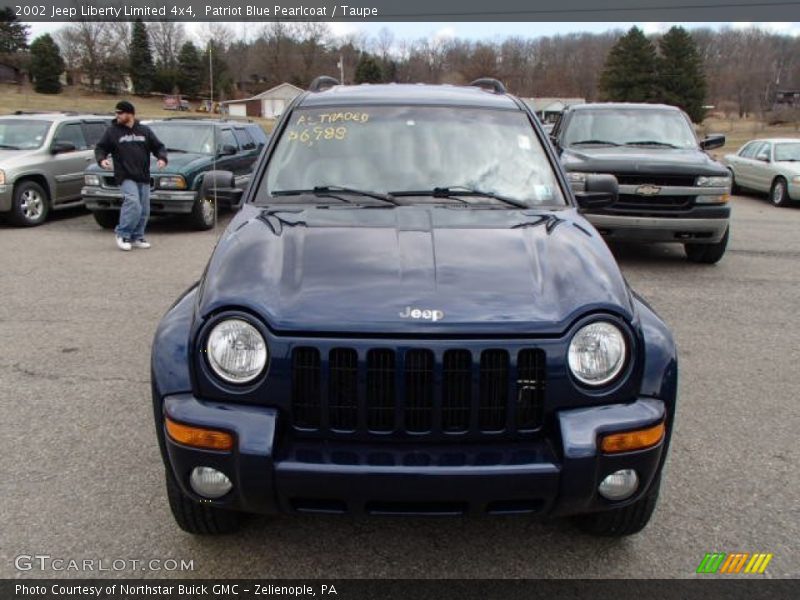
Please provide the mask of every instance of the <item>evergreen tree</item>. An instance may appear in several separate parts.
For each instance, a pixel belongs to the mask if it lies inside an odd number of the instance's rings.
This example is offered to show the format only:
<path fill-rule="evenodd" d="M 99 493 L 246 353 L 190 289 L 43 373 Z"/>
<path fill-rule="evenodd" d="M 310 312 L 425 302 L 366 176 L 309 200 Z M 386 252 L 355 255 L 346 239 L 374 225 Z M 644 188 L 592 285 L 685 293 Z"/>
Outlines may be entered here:
<path fill-rule="evenodd" d="M 704 106 L 706 94 L 706 81 L 702 61 L 692 37 L 681 27 L 674 26 L 660 39 L 659 46 L 661 54 L 658 63 L 658 84 L 659 94 L 663 102 L 682 108 L 694 122 L 701 122 L 704 117 Z"/>
<path fill-rule="evenodd" d="M 59 75 L 64 71 L 65 65 L 58 46 L 49 34 L 44 34 L 33 41 L 30 48 L 31 58 L 30 71 L 34 84 L 35 91 L 39 93 L 56 94 L 60 93 L 62 88 Z"/>
<path fill-rule="evenodd" d="M 622 37 L 615 44 L 610 51 L 600 78 L 599 86 L 603 99 L 612 101 L 631 102 L 645 102 L 655 100 L 657 96 L 656 77 L 657 57 L 655 47 L 646 37 L 641 30 L 634 26 Z"/>
<path fill-rule="evenodd" d="M 129 64 L 129 71 L 133 87 L 133 92 L 138 95 L 143 95 L 149 93 L 152 89 L 155 70 L 149 38 L 146 27 L 140 18 L 133 23 Z"/>
<path fill-rule="evenodd" d="M 197 96 L 201 86 L 203 70 L 201 62 L 201 58 L 197 48 L 192 42 L 187 42 L 182 45 L 178 59 L 179 66 L 178 71 L 177 84 L 182 94 L 193 98 Z"/>
<path fill-rule="evenodd" d="M 30 26 L 18 22 L 15 13 L 11 7 L 6 7 L 0 10 L 0 53 L 4 54 L 9 53 L 13 53 L 27 49 L 27 38 Z"/>
<path fill-rule="evenodd" d="M 360 58 L 356 68 L 354 80 L 356 84 L 365 83 L 378 83 L 382 81 L 382 74 L 381 69 L 378 63 L 373 57 L 366 53 L 363 53 Z"/>

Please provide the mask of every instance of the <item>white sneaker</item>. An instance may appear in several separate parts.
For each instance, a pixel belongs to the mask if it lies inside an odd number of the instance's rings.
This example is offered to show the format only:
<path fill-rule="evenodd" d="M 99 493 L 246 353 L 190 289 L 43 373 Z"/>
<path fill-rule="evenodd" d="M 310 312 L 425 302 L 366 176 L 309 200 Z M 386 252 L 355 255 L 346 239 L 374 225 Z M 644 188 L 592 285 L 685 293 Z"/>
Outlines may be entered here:
<path fill-rule="evenodd" d="M 120 250 L 126 251 L 130 251 L 132 247 L 131 243 L 127 240 L 116 234 L 115 239 L 117 246 Z"/>
<path fill-rule="evenodd" d="M 134 248 L 145 249 L 151 248 L 151 244 L 145 240 L 143 239 L 139 239 L 141 240 L 135 240 L 131 242 L 131 246 Z"/>

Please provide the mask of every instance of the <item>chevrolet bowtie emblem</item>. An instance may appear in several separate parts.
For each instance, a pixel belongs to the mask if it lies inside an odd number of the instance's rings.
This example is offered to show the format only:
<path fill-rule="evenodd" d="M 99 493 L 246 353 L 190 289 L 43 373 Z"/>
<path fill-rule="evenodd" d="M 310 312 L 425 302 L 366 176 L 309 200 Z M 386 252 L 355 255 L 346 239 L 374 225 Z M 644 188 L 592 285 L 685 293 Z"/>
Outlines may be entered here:
<path fill-rule="evenodd" d="M 661 187 L 651 184 L 644 184 L 636 188 L 635 193 L 642 196 L 652 196 L 657 195 L 661 192 Z"/>

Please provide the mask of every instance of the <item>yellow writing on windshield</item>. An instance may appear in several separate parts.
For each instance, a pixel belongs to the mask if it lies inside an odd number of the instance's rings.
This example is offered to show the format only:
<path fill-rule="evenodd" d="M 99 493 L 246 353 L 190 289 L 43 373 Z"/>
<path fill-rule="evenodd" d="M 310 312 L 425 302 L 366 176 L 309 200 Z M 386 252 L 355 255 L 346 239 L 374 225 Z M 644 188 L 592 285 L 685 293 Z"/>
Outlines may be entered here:
<path fill-rule="evenodd" d="M 347 129 L 345 126 L 331 127 L 322 127 L 318 125 L 311 127 L 297 128 L 292 130 L 287 133 L 287 139 L 290 141 L 296 141 L 311 146 L 316 142 L 343 140 L 347 138 Z"/>
<path fill-rule="evenodd" d="M 333 124 L 341 122 L 347 122 L 366 123 L 371 116 L 365 112 L 358 112 L 346 111 L 342 112 L 321 113 L 317 115 L 309 115 L 301 114 L 295 124 L 298 125 L 329 124 Z"/>

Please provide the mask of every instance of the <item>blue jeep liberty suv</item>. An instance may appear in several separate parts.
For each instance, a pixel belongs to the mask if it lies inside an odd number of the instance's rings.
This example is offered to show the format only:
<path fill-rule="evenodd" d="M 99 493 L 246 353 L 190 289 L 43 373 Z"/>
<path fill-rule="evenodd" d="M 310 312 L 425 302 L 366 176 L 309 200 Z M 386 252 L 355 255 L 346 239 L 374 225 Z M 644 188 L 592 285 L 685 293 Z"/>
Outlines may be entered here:
<path fill-rule="evenodd" d="M 580 527 L 596 535 L 623 536 L 641 531 L 654 510 L 676 411 L 677 352 L 670 331 L 649 306 L 629 288 L 605 242 L 578 209 L 607 206 L 617 198 L 617 181 L 610 175 L 586 175 L 584 190 L 573 193 L 545 132 L 529 108 L 494 79 L 481 79 L 468 86 L 388 85 L 345 86 L 321 76 L 286 109 L 258 163 L 240 209 L 222 235 L 200 281 L 181 296 L 159 323 L 152 350 L 152 390 L 156 429 L 165 467 L 169 503 L 178 526 L 196 535 L 235 531 L 244 513 L 333 513 L 375 515 L 475 515 L 525 513 L 540 517 L 573 516 Z"/>

